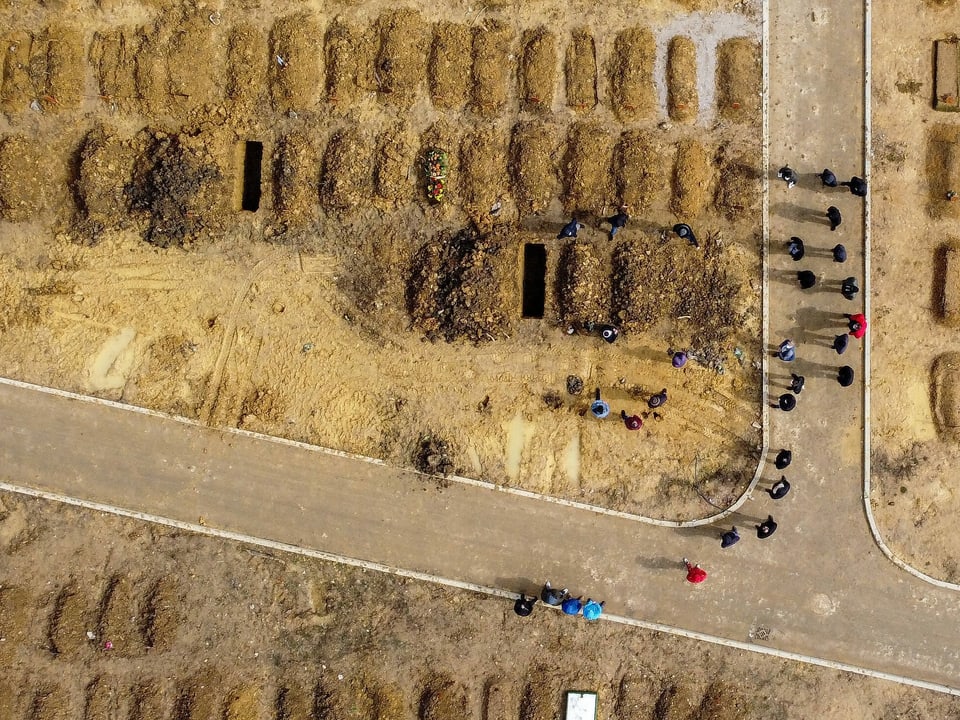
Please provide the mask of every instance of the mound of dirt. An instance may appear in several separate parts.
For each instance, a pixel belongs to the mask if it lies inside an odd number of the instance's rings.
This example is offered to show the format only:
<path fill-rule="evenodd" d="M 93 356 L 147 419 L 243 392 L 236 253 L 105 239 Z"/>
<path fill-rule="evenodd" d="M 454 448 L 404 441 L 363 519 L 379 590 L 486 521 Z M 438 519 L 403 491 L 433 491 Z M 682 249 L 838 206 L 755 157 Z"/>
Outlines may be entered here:
<path fill-rule="evenodd" d="M 717 179 L 714 203 L 716 209 L 732 221 L 755 215 L 759 209 L 761 186 L 761 172 L 749 162 L 753 153 L 747 152 L 740 153 L 722 145 L 717 152 Z"/>
<path fill-rule="evenodd" d="M 689 720 L 693 714 L 698 708 L 692 692 L 688 686 L 672 684 L 664 688 L 658 698 L 655 706 L 653 716 L 654 720 Z"/>
<path fill-rule="evenodd" d="M 492 21 L 486 23 L 474 33 L 473 52 L 471 105 L 475 112 L 484 117 L 492 117 L 502 112 L 506 104 L 511 83 L 511 71 L 513 66 L 510 57 L 514 34 L 512 27 L 504 22 Z"/>
<path fill-rule="evenodd" d="M 41 38 L 42 58 L 40 63 L 36 63 L 36 53 L 31 64 L 31 72 L 36 79 L 34 84 L 36 96 L 40 98 L 44 112 L 54 113 L 79 107 L 84 89 L 86 50 L 83 32 L 76 27 L 57 25 L 49 27 Z"/>
<path fill-rule="evenodd" d="M 647 131 L 631 130 L 623 133 L 615 150 L 615 163 L 617 193 L 620 199 L 620 204 L 628 206 L 633 214 L 641 214 L 653 206 L 661 203 L 668 182 L 663 160 L 665 151 L 664 145 L 655 134 Z"/>
<path fill-rule="evenodd" d="M 482 227 L 492 224 L 495 216 L 491 215 L 491 207 L 506 193 L 507 173 L 507 152 L 502 135 L 496 128 L 488 127 L 466 135 L 461 145 L 460 156 L 460 166 L 471 170 L 462 177 L 462 206 L 473 221 Z"/>
<path fill-rule="evenodd" d="M 402 690 L 394 683 L 382 683 L 372 692 L 372 709 L 371 720 L 400 720 L 407 717 L 405 700 Z"/>
<path fill-rule="evenodd" d="M 86 686 L 85 693 L 84 712 L 83 716 L 85 720 L 105 720 L 113 718 L 119 718 L 126 688 L 121 688 L 116 678 L 102 675 L 97 677 Z"/>
<path fill-rule="evenodd" d="M 521 214 L 540 213 L 545 211 L 550 203 L 559 193 L 559 179 L 557 173 L 556 157 L 559 144 L 559 129 L 555 126 L 533 122 L 523 122 L 516 125 L 513 129 L 509 155 L 510 159 L 509 166 L 514 195 Z"/>
<path fill-rule="evenodd" d="M 534 112 L 548 112 L 552 109 L 557 70 L 557 43 L 555 35 L 542 26 L 535 29 L 524 32 L 521 42 L 522 47 L 519 64 L 519 78 L 520 97 L 522 109 Z"/>
<path fill-rule="evenodd" d="M 413 197 L 415 185 L 415 143 L 408 124 L 399 122 L 381 134 L 378 140 L 374 168 L 374 187 L 378 196 L 391 202 L 396 206 L 405 203 Z"/>
<path fill-rule="evenodd" d="M 314 134 L 296 130 L 282 136 L 278 141 L 273 169 L 274 201 L 274 208 L 279 221 L 288 228 L 300 228 L 315 220 L 317 213 L 316 190 L 319 186 L 319 151 L 315 144 Z"/>
<path fill-rule="evenodd" d="M 520 699 L 519 720 L 553 720 L 559 694 L 553 681 L 548 679 L 535 679 L 525 685 Z M 546 671 L 542 674 L 548 678 L 553 676 L 550 671 Z"/>
<path fill-rule="evenodd" d="M 251 23 L 238 21 L 231 29 L 227 49 L 227 77 L 226 98 L 235 104 L 235 108 L 248 112 L 254 110 L 263 98 L 267 83 L 267 39 L 263 31 Z"/>
<path fill-rule="evenodd" d="M 720 116 L 725 119 L 740 123 L 760 124 L 762 77 L 761 54 L 759 44 L 747 38 L 736 38 L 723 41 L 717 49 L 717 106 Z"/>
<path fill-rule="evenodd" d="M 457 109 L 462 107 L 467 102 L 471 77 L 471 53 L 473 38 L 472 30 L 464 25 L 445 22 L 435 24 L 428 65 L 429 86 L 433 104 L 439 108 Z"/>
<path fill-rule="evenodd" d="M 652 715 L 658 695 L 659 687 L 652 677 L 644 675 L 626 675 L 621 680 L 617 696 L 616 707 L 616 717 L 620 720 L 648 720 Z"/>
<path fill-rule="evenodd" d="M 613 111 L 620 120 L 625 122 L 656 117 L 658 104 L 656 88 L 652 77 L 655 58 L 655 39 L 649 28 L 633 27 L 619 33 L 614 42 L 614 49 L 610 56 L 608 72 L 609 76 L 611 101 Z"/>
<path fill-rule="evenodd" d="M 258 720 L 261 716 L 261 698 L 259 686 L 251 685 L 244 685 L 235 689 L 227 698 L 223 715 L 223 720 Z"/>
<path fill-rule="evenodd" d="M 140 683 L 132 689 L 132 696 L 130 704 L 130 720 L 165 720 L 166 716 L 164 711 L 165 701 L 165 696 L 162 685 L 156 681 Z"/>
<path fill-rule="evenodd" d="M 327 98 L 330 102 L 343 103 L 347 106 L 356 98 L 361 89 L 369 88 L 369 74 L 373 64 L 375 48 L 374 40 L 361 28 L 338 17 L 330 26 L 325 37 L 326 79 Z"/>
<path fill-rule="evenodd" d="M 694 218 L 703 212 L 711 198 L 711 187 L 713 179 L 713 165 L 711 156 L 704 144 L 694 138 L 687 138 L 678 143 L 673 178 L 673 197 L 671 201 L 671 209 L 682 220 Z"/>
<path fill-rule="evenodd" d="M 432 340 L 442 338 L 449 342 L 459 339 L 466 339 L 476 343 L 509 337 L 514 326 L 508 309 L 517 308 L 515 280 L 507 282 L 508 273 L 515 277 L 517 262 L 516 255 L 508 250 L 506 231 L 500 228 L 481 236 L 476 228 L 470 227 L 454 233 L 446 231 L 420 249 L 411 265 L 413 269 L 408 286 L 408 307 L 415 327 L 421 330 Z"/>
<path fill-rule="evenodd" d="M 419 86 L 424 74 L 425 62 L 425 52 L 428 34 L 427 26 L 418 12 L 408 9 L 403 9 L 382 16 L 378 23 L 380 46 L 375 63 L 375 77 L 379 93 L 392 102 L 408 108 L 415 98 Z"/>
<path fill-rule="evenodd" d="M 24 645 L 28 630 L 33 607 L 29 593 L 21 588 L 10 586 L 0 586 L 0 637 L 5 638 L 0 644 L 0 666 L 8 668 L 12 666 L 13 659 L 16 649 Z"/>
<path fill-rule="evenodd" d="M 78 583 L 72 582 L 62 588 L 56 600 L 49 620 L 48 633 L 49 647 L 54 654 L 68 656 L 76 654 L 87 642 L 86 632 L 93 627 L 90 598 Z"/>
<path fill-rule="evenodd" d="M 131 110 L 137 102 L 138 96 L 135 73 L 136 65 L 135 59 L 140 47 L 140 36 L 135 28 L 119 28 L 96 33 L 90 50 L 90 59 L 94 66 L 100 95 L 104 102 L 120 109 Z"/>
<path fill-rule="evenodd" d="M 367 200 L 371 193 L 371 182 L 372 148 L 370 142 L 356 125 L 336 131 L 329 143 L 324 156 L 322 178 L 320 190 L 320 202 L 326 210 L 341 212 L 351 210 Z"/>
<path fill-rule="evenodd" d="M 170 37 L 165 46 L 169 96 L 184 110 L 220 101 L 222 93 L 225 55 L 221 50 L 225 41 L 219 28 L 209 21 L 210 11 L 188 11 L 181 17 L 164 18 L 162 27 L 158 28 L 163 37 Z"/>
<path fill-rule="evenodd" d="M 566 153 L 564 157 L 562 177 L 566 180 L 563 201 L 566 213 L 588 212 L 600 215 L 610 206 L 613 193 L 611 171 L 613 144 L 612 138 L 600 124 L 591 122 L 577 123 L 570 129 Z"/>
<path fill-rule="evenodd" d="M 143 622 L 142 632 L 146 647 L 161 652 L 170 648 L 176 638 L 182 619 L 179 610 L 181 599 L 177 582 L 171 577 L 160 577 L 146 595 L 142 616 Z"/>
<path fill-rule="evenodd" d="M 277 692 L 274 708 L 276 720 L 310 720 L 313 716 L 313 701 L 310 694 L 301 687 L 291 685 L 280 687 Z"/>
<path fill-rule="evenodd" d="M 557 301 L 561 323 L 565 325 L 582 324 L 589 322 L 605 322 L 609 316 L 610 296 L 609 275 L 594 245 L 581 240 L 576 240 L 566 245 L 562 251 L 558 271 L 558 296 Z"/>
<path fill-rule="evenodd" d="M 588 27 L 573 29 L 565 58 L 565 75 L 566 99 L 568 106 L 578 111 L 586 111 L 592 109 L 597 103 L 597 63 L 594 37 Z"/>
<path fill-rule="evenodd" d="M 755 709 L 737 690 L 734 686 L 721 682 L 714 682 L 707 689 L 697 712 L 693 717 L 696 720 L 734 720 L 754 716 Z"/>
<path fill-rule="evenodd" d="M 445 201 L 440 207 L 458 206 L 460 202 L 460 191 L 459 184 L 462 180 L 456 149 L 461 146 L 462 128 L 460 124 L 441 118 L 424 132 L 421 136 L 419 153 L 416 159 L 416 174 L 418 186 L 418 194 L 427 206 L 434 206 L 433 202 L 427 199 L 427 175 L 424 160 L 431 149 L 440 149 L 447 153 L 448 165 L 444 179 Z"/>
<path fill-rule="evenodd" d="M 126 222 L 128 210 L 128 199 L 126 189 L 130 183 L 137 158 L 137 150 L 131 141 L 122 138 L 111 128 L 101 126 L 90 131 L 84 140 L 80 152 L 79 172 L 76 183 L 76 194 L 79 201 L 82 216 L 96 227 L 118 227 Z"/>
<path fill-rule="evenodd" d="M 699 102 L 697 86 L 697 70 L 696 47 L 693 41 L 688 37 L 678 36 L 671 39 L 668 48 L 667 66 L 668 102 L 668 110 L 670 118 L 675 121 L 688 121 L 696 118 L 699 108 Z"/>
<path fill-rule="evenodd" d="M 0 140 L 0 219 L 16 222 L 36 219 L 44 208 L 48 174 L 42 161 L 43 151 L 36 141 L 32 141 L 23 135 L 7 135 Z"/>
<path fill-rule="evenodd" d="M 213 670 L 204 670 L 195 676 L 182 681 L 178 684 L 174 706 L 173 717 L 177 720 L 208 720 L 222 716 L 222 691 L 221 680 L 218 673 Z"/>
<path fill-rule="evenodd" d="M 66 689 L 57 685 L 45 685 L 35 692 L 25 717 L 31 720 L 62 720 L 76 716 L 72 711 L 69 694 Z"/>
<path fill-rule="evenodd" d="M 2 84 L 2 98 L 0 98 L 0 106 L 4 113 L 11 115 L 26 111 L 35 95 L 30 75 L 31 53 L 34 37 L 29 33 L 22 30 L 8 33 L 4 38 L 4 54 Z"/>
<path fill-rule="evenodd" d="M 424 684 L 418 706 L 418 720 L 447 720 L 466 717 L 468 708 L 466 694 L 463 687 L 449 678 L 442 676 L 437 676 L 427 680 Z"/>
<path fill-rule="evenodd" d="M 131 183 L 127 190 L 132 210 L 140 212 L 146 225 L 145 240 L 158 247 L 189 246 L 202 234 L 206 236 L 221 228 L 222 215 L 219 210 L 226 195 L 221 185 L 222 173 L 213 156 L 210 138 L 187 132 L 169 135 L 155 130 L 146 144 L 147 149 L 135 162 Z"/>
<path fill-rule="evenodd" d="M 947 201 L 947 192 L 960 193 L 960 128 L 952 124 L 941 124 L 929 128 L 926 152 L 926 172 L 929 189 L 929 197 L 928 212 L 932 218 L 960 218 L 960 200 Z"/>
<path fill-rule="evenodd" d="M 308 12 L 279 18 L 275 23 L 271 32 L 270 41 L 271 50 L 268 77 L 274 109 L 280 113 L 301 112 L 314 106 L 318 89 L 322 86 L 322 76 L 318 61 L 321 57 L 320 41 L 323 36 L 316 17 Z"/>

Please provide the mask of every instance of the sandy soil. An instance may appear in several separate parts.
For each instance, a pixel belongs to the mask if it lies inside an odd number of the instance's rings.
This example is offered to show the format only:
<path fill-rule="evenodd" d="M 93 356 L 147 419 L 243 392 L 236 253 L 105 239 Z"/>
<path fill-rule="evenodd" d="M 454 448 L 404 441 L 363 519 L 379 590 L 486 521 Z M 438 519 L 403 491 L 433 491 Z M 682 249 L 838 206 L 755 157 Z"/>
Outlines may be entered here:
<path fill-rule="evenodd" d="M 952 392 L 952 376 L 937 359 L 957 350 L 956 331 L 946 311 L 955 299 L 956 265 L 947 265 L 945 247 L 956 234 L 955 223 L 960 207 L 944 198 L 957 173 L 957 115 L 933 110 L 933 41 L 946 37 L 940 30 L 949 17 L 953 3 L 914 2 L 906 13 L 881 4 L 874 4 L 873 59 L 874 180 L 872 373 L 872 473 L 874 480 L 873 504 L 883 535 L 897 555 L 932 575 L 960 583 L 960 547 L 953 521 L 960 509 L 960 499 L 952 481 L 952 469 L 960 456 L 956 431 L 957 402 Z"/>
<path fill-rule="evenodd" d="M 951 697 L 600 622 L 590 625 L 541 608 L 525 620 L 513 615 L 512 602 L 272 552 L 4 493 L 0 500 L 0 649 L 0 716 L 14 720 L 183 720 L 380 719 L 513 718 L 544 720 L 561 717 L 564 689 L 598 691 L 600 717 L 624 720 L 748 720 L 761 717 L 883 720 L 960 717 L 960 700 Z"/>
<path fill-rule="evenodd" d="M 0 375 L 138 404 L 219 426 L 229 425 L 410 464 L 426 442 L 442 441 L 447 457 L 433 462 L 456 473 L 661 517 L 700 517 L 736 498 L 756 471 L 759 440 L 759 17 L 754 6 L 722 0 L 686 3 L 689 15 L 671 3 L 651 3 L 639 19 L 631 6 L 545 3 L 515 11 L 495 1 L 468 8 L 459 2 L 394 10 L 388 3 L 243 3 L 242 11 L 205 3 L 9 2 L 0 7 L 0 23 L 11 28 L 4 64 L 0 139 L 0 298 L 8 309 L 0 325 Z M 521 318 L 524 248 L 544 245 L 544 318 Z M 445 201 L 429 203 L 420 158 L 429 147 L 442 147 L 449 156 Z M 562 265 L 572 249 L 555 234 L 574 212 L 586 222 L 584 274 Z M 625 335 L 612 347 L 589 335 L 566 335 L 570 321 L 619 322 Z M 602 220 L 626 201 L 636 217 L 611 243 Z M 701 251 L 659 232 L 681 219 L 695 225 Z M 601 423 L 585 412 L 596 387 L 612 405 L 611 419 Z M 668 363 L 668 348 L 689 348 L 698 359 L 679 372 Z M 645 415 L 644 429 L 629 433 L 618 418 L 621 410 Z M 647 411 L 646 399 L 666 387 L 670 400 L 657 414 Z M 261 174 L 254 172 L 252 142 L 262 144 Z M 569 375 L 582 379 L 583 394 L 567 393 Z"/>

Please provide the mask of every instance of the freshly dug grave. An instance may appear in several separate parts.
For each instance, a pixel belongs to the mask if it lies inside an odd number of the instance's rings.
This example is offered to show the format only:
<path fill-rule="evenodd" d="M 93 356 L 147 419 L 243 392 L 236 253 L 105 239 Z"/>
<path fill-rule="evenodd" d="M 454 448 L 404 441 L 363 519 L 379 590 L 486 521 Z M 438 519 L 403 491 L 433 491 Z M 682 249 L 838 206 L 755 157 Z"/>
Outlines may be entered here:
<path fill-rule="evenodd" d="M 717 177 L 714 205 L 717 211 L 733 221 L 755 215 L 759 209 L 761 186 L 760 171 L 751 164 L 752 153 L 735 149 L 725 145 L 719 148 L 716 159 Z"/>
<path fill-rule="evenodd" d="M 577 212 L 604 213 L 611 204 L 613 192 L 611 172 L 611 162 L 613 150 L 613 139 L 601 124 L 584 122 L 575 124 L 569 132 L 567 148 L 564 158 L 562 175 L 566 182 L 563 200 L 565 210 L 569 213 Z"/>
<path fill-rule="evenodd" d="M 533 112 L 549 112 L 552 108 L 557 77 L 557 37 L 543 26 L 525 32 L 521 40 L 521 52 L 519 70 L 519 79 L 520 97 L 522 109 Z"/>
<path fill-rule="evenodd" d="M 506 192 L 507 168 L 507 150 L 501 133 L 494 127 L 488 127 L 466 135 L 461 145 L 460 158 L 460 166 L 470 170 L 462 177 L 462 206 L 475 223 L 492 223 L 496 216 L 491 214 L 491 208 Z"/>
<path fill-rule="evenodd" d="M 462 174 L 459 166 L 457 149 L 461 145 L 462 132 L 460 124 L 441 119 L 426 130 L 421 136 L 419 150 L 416 159 L 417 194 L 427 207 L 437 207 L 441 211 L 451 212 L 447 208 L 459 206 L 461 194 L 460 184 L 462 180 Z M 446 151 L 448 158 L 448 167 L 444 181 L 445 199 L 439 207 L 426 197 L 426 189 L 427 177 L 422 162 L 429 150 L 434 148 Z"/>
<path fill-rule="evenodd" d="M 481 236 L 475 228 L 466 228 L 456 232 L 445 231 L 421 248 L 414 257 L 408 290 L 408 305 L 414 326 L 432 340 L 443 339 L 449 342 L 464 339 L 477 343 L 510 337 L 513 327 L 510 309 L 518 307 L 516 282 L 517 256 L 506 229 L 500 228 Z"/>
<path fill-rule="evenodd" d="M 180 106 L 180 112 L 202 105 L 219 102 L 222 94 L 223 77 L 226 73 L 225 54 L 221 51 L 226 41 L 220 29 L 209 21 L 209 11 L 187 12 L 184 18 L 176 17 L 166 21 L 167 26 L 162 29 L 162 35 L 170 37 L 165 46 L 169 97 Z M 264 56 L 259 56 L 262 64 Z"/>
<path fill-rule="evenodd" d="M 616 189 L 622 205 L 626 205 L 632 214 L 640 214 L 654 207 L 665 203 L 668 178 L 664 158 L 667 151 L 665 145 L 654 132 L 639 130 L 630 130 L 622 134 L 615 150 Z"/>
<path fill-rule="evenodd" d="M 610 291 L 609 270 L 605 266 L 595 246 L 583 240 L 575 240 L 563 248 L 558 269 L 557 302 L 561 323 L 566 326 L 581 325 L 590 322 L 606 322 L 610 316 Z"/>
<path fill-rule="evenodd" d="M 346 211 L 356 207 L 367 199 L 371 193 L 371 184 L 372 144 L 355 124 L 335 133 L 328 144 L 324 157 L 320 196 L 321 205 L 326 209 L 333 211 Z"/>
<path fill-rule="evenodd" d="M 415 161 L 416 148 L 414 139 L 407 124 L 402 121 L 382 133 L 378 139 L 374 170 L 374 187 L 378 196 L 397 205 L 407 202 L 413 197 L 416 182 Z"/>
<path fill-rule="evenodd" d="M 55 601 L 49 620 L 47 635 L 50 651 L 57 655 L 71 656 L 77 654 L 88 642 L 85 632 L 92 626 L 93 613 L 91 601 L 84 588 L 76 582 L 70 582 L 61 589 Z"/>
<path fill-rule="evenodd" d="M 368 75 L 372 74 L 373 61 L 376 50 L 375 41 L 360 27 L 341 18 L 337 18 L 329 27 L 325 40 L 326 80 L 326 92 L 328 101 L 342 104 L 346 107 L 355 100 L 360 91 L 368 87 Z"/>
<path fill-rule="evenodd" d="M 126 189 L 130 182 L 137 157 L 137 151 L 132 142 L 117 135 L 114 129 L 102 126 L 89 131 L 80 149 L 80 163 L 76 191 L 84 217 L 96 227 L 118 227 L 127 220 L 128 204 Z"/>
<path fill-rule="evenodd" d="M 48 182 L 47 171 L 42 165 L 43 150 L 35 140 L 28 139 L 25 135 L 9 135 L 0 139 L 0 219 L 16 222 L 35 219 L 40 215 L 44 207 L 44 198 Z"/>
<path fill-rule="evenodd" d="M 597 103 L 597 63 L 595 41 L 589 28 L 584 27 L 573 30 L 566 52 L 565 65 L 566 99 L 567 105 L 578 111 L 591 110 Z"/>
<path fill-rule="evenodd" d="M 471 104 L 473 111 L 484 117 L 490 117 L 500 114 L 506 105 L 510 89 L 513 63 L 509 60 L 514 37 L 514 29 L 509 25 L 499 21 L 489 21 L 475 31 L 473 43 L 472 90 Z"/>
<path fill-rule="evenodd" d="M 213 231 L 221 229 L 222 213 L 217 211 L 226 195 L 220 185 L 223 175 L 211 152 L 211 138 L 200 137 L 199 133 L 186 132 L 170 135 L 156 130 L 150 134 L 146 151 L 137 159 L 128 193 L 132 210 L 141 213 L 145 226 L 145 240 L 158 247 L 189 246 L 202 235 L 207 236 Z"/>
<path fill-rule="evenodd" d="M 686 138 L 678 143 L 673 176 L 673 197 L 671 201 L 671 208 L 675 214 L 681 218 L 693 218 L 703 212 L 711 198 L 711 187 L 713 179 L 713 168 L 712 157 L 703 143 L 693 138 Z"/>
<path fill-rule="evenodd" d="M 406 9 L 383 15 L 377 23 L 380 45 L 376 58 L 374 73 L 380 97 L 404 107 L 409 107 L 415 98 L 426 67 L 425 53 L 428 34 L 427 26 L 418 12 Z"/>
<path fill-rule="evenodd" d="M 292 229 L 300 228 L 314 220 L 317 214 L 316 189 L 319 185 L 320 170 L 319 151 L 315 144 L 314 134 L 296 130 L 282 136 L 277 144 L 276 154 L 273 167 L 274 205 L 278 220 L 285 226 Z"/>
<path fill-rule="evenodd" d="M 469 52 L 472 47 L 473 37 L 472 29 L 464 25 L 447 22 L 440 22 L 435 25 L 429 58 L 428 73 L 430 92 L 433 104 L 438 108 L 451 109 L 460 109 L 468 99 L 471 77 L 471 65 Z"/>
<path fill-rule="evenodd" d="M 734 38 L 722 42 L 717 50 L 717 109 L 722 118 L 736 122 L 756 125 L 760 123 L 762 76 L 761 53 L 759 44 L 747 38 Z"/>
<path fill-rule="evenodd" d="M 44 112 L 51 113 L 75 109 L 80 105 L 84 89 L 86 54 L 84 35 L 78 28 L 71 26 L 58 25 L 49 27 L 43 35 L 42 42 L 46 47 L 43 57 L 43 66 L 35 84 Z"/>
<path fill-rule="evenodd" d="M 322 74 L 319 62 L 322 55 L 320 45 L 323 34 L 315 15 L 308 12 L 279 18 L 274 24 L 270 38 L 270 56 L 268 79 L 274 108 L 278 113 L 301 112 L 315 105 L 317 92 L 322 85 Z"/>
<path fill-rule="evenodd" d="M 689 37 L 678 36 L 671 39 L 668 48 L 667 64 L 668 104 L 669 115 L 672 120 L 683 122 L 696 118 L 699 110 L 699 100 L 697 86 L 697 69 L 696 46 Z"/>
<path fill-rule="evenodd" d="M 559 194 L 560 186 L 556 162 L 557 151 L 560 142 L 558 126 L 532 122 L 522 122 L 514 126 L 511 140 L 509 169 L 514 196 L 521 214 L 540 213 L 544 212 L 552 200 Z"/>
<path fill-rule="evenodd" d="M 947 200 L 947 192 L 960 193 L 960 127 L 952 124 L 941 124 L 929 128 L 926 155 L 926 172 L 929 189 L 928 213 L 932 218 L 960 218 L 960 199 Z"/>
<path fill-rule="evenodd" d="M 267 38 L 261 30 L 251 23 L 239 22 L 233 26 L 229 36 L 227 54 L 227 79 L 226 98 L 242 110 L 249 111 L 254 109 L 264 96 L 267 82 Z"/>
<path fill-rule="evenodd" d="M 468 704 L 464 688 L 447 676 L 438 675 L 426 679 L 419 699 L 417 716 L 418 720 L 448 720 L 452 718 L 462 718 L 468 716 Z"/>
<path fill-rule="evenodd" d="M 656 89 L 652 78 L 655 55 L 655 39 L 649 28 L 633 27 L 619 33 L 614 42 L 614 48 L 609 60 L 609 76 L 612 110 L 621 121 L 627 122 L 655 117 L 658 105 Z"/>
<path fill-rule="evenodd" d="M 130 657 L 142 653 L 144 646 L 140 632 L 139 609 L 132 584 L 126 577 L 118 575 L 111 578 L 105 587 L 100 606 L 100 614 L 98 626 L 98 636 L 105 642 L 109 641 L 112 645 L 111 649 L 113 654 L 119 657 Z"/>
<path fill-rule="evenodd" d="M 29 32 L 17 31 L 4 36 L 3 52 L 2 98 L 0 98 L 0 106 L 4 113 L 12 115 L 27 111 L 34 96 L 32 80 L 29 73 L 34 38 Z"/>
<path fill-rule="evenodd" d="M 140 38 L 135 28 L 119 28 L 96 33 L 90 51 L 90 59 L 94 66 L 100 95 L 104 102 L 119 109 L 129 110 L 137 104 L 138 93 L 135 74 L 136 65 L 135 61 L 140 45 Z"/>

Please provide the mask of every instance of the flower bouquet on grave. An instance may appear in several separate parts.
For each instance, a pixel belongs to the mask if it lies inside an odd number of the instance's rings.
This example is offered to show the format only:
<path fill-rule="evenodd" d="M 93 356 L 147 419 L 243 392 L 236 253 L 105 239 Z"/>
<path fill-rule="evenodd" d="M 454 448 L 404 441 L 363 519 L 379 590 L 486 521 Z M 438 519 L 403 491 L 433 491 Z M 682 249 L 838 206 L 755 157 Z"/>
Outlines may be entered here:
<path fill-rule="evenodd" d="M 439 148 L 431 148 L 426 151 L 423 160 L 423 172 L 426 179 L 427 197 L 434 202 L 442 202 L 445 192 L 445 180 L 449 166 L 447 152 Z"/>

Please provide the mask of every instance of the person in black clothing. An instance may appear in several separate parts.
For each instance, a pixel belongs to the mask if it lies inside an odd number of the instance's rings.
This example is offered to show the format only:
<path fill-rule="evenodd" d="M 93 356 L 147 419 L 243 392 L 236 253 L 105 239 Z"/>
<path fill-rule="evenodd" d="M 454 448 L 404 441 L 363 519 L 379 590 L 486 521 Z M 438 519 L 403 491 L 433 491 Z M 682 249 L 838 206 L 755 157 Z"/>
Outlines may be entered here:
<path fill-rule="evenodd" d="M 775 459 L 775 466 L 778 470 L 782 470 L 789 466 L 792 461 L 792 452 L 787 449 L 781 449 L 778 453 Z"/>
<path fill-rule="evenodd" d="M 854 300 L 859 291 L 858 285 L 854 277 L 848 277 L 843 280 L 841 284 L 841 293 L 843 297 L 849 300 Z"/>
<path fill-rule="evenodd" d="M 611 225 L 611 229 L 609 233 L 609 239 L 613 240 L 617 232 L 625 226 L 630 216 L 626 212 L 626 206 L 621 206 L 616 215 L 607 218 L 607 222 Z"/>
<path fill-rule="evenodd" d="M 721 535 L 721 548 L 727 548 L 739 542 L 740 537 L 736 527 L 735 526 Z"/>
<path fill-rule="evenodd" d="M 788 412 L 793 410 L 796 405 L 796 397 L 791 393 L 785 393 L 780 395 L 776 403 L 771 403 L 771 407 L 780 409 Z"/>
<path fill-rule="evenodd" d="M 829 169 L 825 169 L 819 174 L 823 187 L 837 187 L 838 183 L 835 174 Z"/>
<path fill-rule="evenodd" d="M 854 381 L 855 374 L 852 367 L 844 365 L 839 368 L 837 379 L 839 383 L 842 387 L 849 387 Z"/>
<path fill-rule="evenodd" d="M 805 252 L 803 239 L 793 236 L 787 244 L 788 253 L 794 261 L 800 261 L 804 256 Z"/>
<path fill-rule="evenodd" d="M 576 238 L 579 230 L 585 227 L 584 225 L 579 222 L 574 218 L 561 229 L 557 237 L 558 239 L 569 238 Z"/>
<path fill-rule="evenodd" d="M 845 247 L 841 244 L 837 244 L 832 250 L 833 258 L 835 262 L 842 263 L 846 261 L 847 257 L 847 253 Z"/>
<path fill-rule="evenodd" d="M 801 289 L 809 289 L 815 286 L 817 279 L 815 274 L 811 271 L 807 270 L 797 271 L 797 276 Z"/>
<path fill-rule="evenodd" d="M 836 351 L 838 355 L 842 355 L 847 348 L 849 340 L 847 332 L 836 336 L 835 337 L 832 347 Z"/>
<path fill-rule="evenodd" d="M 778 172 L 778 178 L 786 182 L 788 189 L 794 187 L 797 183 L 797 176 L 795 171 L 788 166 L 783 166 Z"/>
<path fill-rule="evenodd" d="M 699 248 L 699 244 L 690 226 L 684 223 L 678 223 L 673 226 L 672 230 L 679 237 L 688 241 L 694 248 Z"/>
<path fill-rule="evenodd" d="M 537 597 L 533 596 L 528 598 L 522 593 L 519 598 L 515 601 L 514 612 L 519 616 L 524 617 L 528 616 L 533 612 L 534 606 L 537 601 Z"/>
<path fill-rule="evenodd" d="M 648 406 L 652 409 L 654 409 L 664 405 L 667 400 L 667 393 L 666 389 L 662 389 L 660 392 L 653 395 L 649 398 L 648 402 Z"/>
<path fill-rule="evenodd" d="M 839 209 L 834 206 L 829 206 L 826 212 L 826 216 L 830 223 L 831 231 L 835 231 L 838 226 L 842 223 L 842 217 Z"/>
<path fill-rule="evenodd" d="M 763 539 L 770 537 L 777 529 L 778 525 L 773 519 L 772 515 L 768 515 L 768 518 L 760 524 L 756 526 L 758 538 Z"/>
<path fill-rule="evenodd" d="M 772 486 L 768 491 L 768 492 L 772 499 L 777 500 L 781 499 L 789 493 L 791 486 L 788 480 L 782 475 L 779 481 Z"/>
<path fill-rule="evenodd" d="M 867 182 L 862 178 L 855 176 L 849 181 L 840 183 L 840 185 L 848 187 L 853 195 L 860 197 L 865 197 L 867 193 Z"/>
<path fill-rule="evenodd" d="M 805 382 L 805 378 L 802 376 L 795 373 L 791 373 L 791 382 L 789 386 L 789 390 L 795 394 L 800 394 L 804 386 Z"/>
<path fill-rule="evenodd" d="M 555 606 L 561 605 L 568 595 L 568 591 L 566 588 L 562 589 L 557 589 L 552 587 L 550 582 L 546 581 L 541 592 L 541 599 L 545 604 Z"/>

